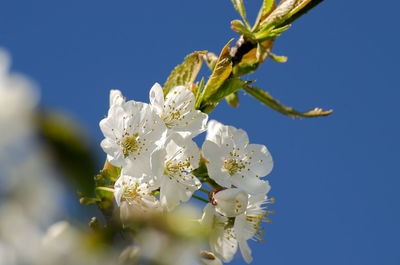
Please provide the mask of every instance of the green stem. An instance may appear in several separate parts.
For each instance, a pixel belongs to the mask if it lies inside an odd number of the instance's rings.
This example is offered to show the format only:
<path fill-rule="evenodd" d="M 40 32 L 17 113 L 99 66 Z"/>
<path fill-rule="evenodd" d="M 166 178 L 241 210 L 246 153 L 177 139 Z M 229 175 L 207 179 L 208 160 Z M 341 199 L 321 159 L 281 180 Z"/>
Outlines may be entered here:
<path fill-rule="evenodd" d="M 193 194 L 192 197 L 197 199 L 206 203 L 209 203 L 209 201 L 199 196 Z"/>
<path fill-rule="evenodd" d="M 201 188 L 198 190 L 206 193 L 208 194 L 211 192 L 205 189 Z"/>
<path fill-rule="evenodd" d="M 114 189 L 105 187 L 96 187 L 96 190 L 101 190 L 114 193 Z"/>

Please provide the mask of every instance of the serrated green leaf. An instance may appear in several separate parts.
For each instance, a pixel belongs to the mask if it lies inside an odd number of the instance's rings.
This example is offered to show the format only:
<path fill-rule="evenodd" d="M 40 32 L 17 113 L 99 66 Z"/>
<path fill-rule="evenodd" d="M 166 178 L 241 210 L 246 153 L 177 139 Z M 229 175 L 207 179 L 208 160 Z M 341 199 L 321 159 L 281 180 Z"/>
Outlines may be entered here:
<path fill-rule="evenodd" d="M 213 53 L 212 52 L 208 52 L 205 56 L 205 60 L 207 65 L 211 71 L 213 71 L 218 60 L 218 57 Z"/>
<path fill-rule="evenodd" d="M 220 102 L 223 99 L 227 96 L 249 85 L 253 83 L 255 81 L 245 81 L 239 78 L 231 78 L 227 80 L 226 80 L 216 93 L 215 92 L 211 98 L 210 96 L 209 102 L 216 103 Z"/>
<path fill-rule="evenodd" d="M 225 99 L 230 106 L 236 108 L 239 104 L 239 100 L 238 91 L 237 91 L 233 93 L 232 93 L 229 95 L 225 97 Z"/>
<path fill-rule="evenodd" d="M 256 21 L 255 26 L 254 24 L 253 30 L 256 30 L 261 21 L 265 20 L 265 19 L 275 8 L 275 0 L 264 0 L 262 6 L 259 11 Z"/>
<path fill-rule="evenodd" d="M 208 100 L 201 105 L 200 110 L 206 113 L 210 113 L 220 101 L 231 94 L 236 92 L 241 89 L 253 83 L 255 81 L 245 81 L 239 78 L 231 78 L 226 80 L 218 90 Z"/>
<path fill-rule="evenodd" d="M 260 31 L 254 34 L 254 37 L 259 41 L 264 41 L 270 39 L 274 39 L 280 36 L 282 32 L 283 32 L 290 28 L 291 25 L 290 24 L 279 28 L 268 28 L 262 31 Z"/>
<path fill-rule="evenodd" d="M 279 112 L 290 117 L 296 118 L 305 117 L 311 117 L 326 116 L 332 113 L 334 110 L 324 110 L 319 108 L 315 108 L 311 110 L 305 112 L 301 112 L 289 107 L 284 106 L 280 102 L 275 99 L 271 97 L 269 93 L 263 90 L 256 87 L 250 87 L 248 86 L 243 89 L 258 100 L 274 110 Z"/>
<path fill-rule="evenodd" d="M 261 23 L 259 28 L 262 30 L 272 24 L 273 25 L 277 25 L 281 23 L 286 20 L 290 16 L 290 12 L 297 6 L 298 0 L 285 0 L 280 2 L 280 3 L 274 11 L 263 21 Z"/>
<path fill-rule="evenodd" d="M 247 21 L 245 8 L 244 7 L 243 0 L 232 0 L 232 2 L 235 8 L 242 18 L 243 20 L 246 24 L 249 29 L 250 27 Z"/>
<path fill-rule="evenodd" d="M 185 57 L 184 62 L 180 65 L 176 66 L 168 78 L 164 86 L 164 95 L 167 95 L 170 90 L 171 89 L 176 86 L 182 85 L 191 88 L 192 83 L 193 84 L 202 65 L 203 57 L 208 51 L 197 51 Z"/>
<path fill-rule="evenodd" d="M 231 29 L 240 34 L 243 35 L 249 39 L 254 39 L 253 33 L 239 20 L 234 20 L 232 21 L 231 22 Z"/>
<path fill-rule="evenodd" d="M 197 106 L 199 99 L 201 94 L 200 93 L 202 90 L 204 86 L 204 78 L 203 76 L 200 82 L 199 86 L 196 91 L 195 98 L 195 106 Z"/>
<path fill-rule="evenodd" d="M 282 24 L 278 25 L 279 26 L 283 26 L 289 24 L 293 22 L 309 11 L 316 6 L 322 2 L 324 1 L 322 0 L 305 0 L 301 2 L 290 12 L 290 14 L 289 18 L 285 20 Z"/>
<path fill-rule="evenodd" d="M 204 89 L 199 101 L 200 105 L 204 102 L 208 100 L 219 88 L 230 75 L 232 71 L 232 64 L 231 57 L 229 53 L 229 47 L 233 40 L 233 39 L 226 44 L 222 50 L 215 67 L 213 72 L 211 76 L 207 82 Z"/>

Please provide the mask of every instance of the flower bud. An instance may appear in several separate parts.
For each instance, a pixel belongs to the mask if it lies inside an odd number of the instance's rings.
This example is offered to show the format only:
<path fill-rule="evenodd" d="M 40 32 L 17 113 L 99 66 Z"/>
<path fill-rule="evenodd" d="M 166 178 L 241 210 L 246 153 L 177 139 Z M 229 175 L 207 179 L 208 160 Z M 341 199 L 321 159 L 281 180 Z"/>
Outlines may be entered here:
<path fill-rule="evenodd" d="M 211 251 L 201 251 L 200 256 L 200 263 L 203 265 L 222 265 L 222 264 L 221 260 L 216 257 Z"/>
<path fill-rule="evenodd" d="M 247 194 L 239 189 L 235 188 L 227 189 L 217 192 L 214 196 L 214 200 L 216 204 L 216 211 L 220 214 L 227 217 L 234 217 L 241 214 L 246 210 L 248 202 L 248 194 Z"/>

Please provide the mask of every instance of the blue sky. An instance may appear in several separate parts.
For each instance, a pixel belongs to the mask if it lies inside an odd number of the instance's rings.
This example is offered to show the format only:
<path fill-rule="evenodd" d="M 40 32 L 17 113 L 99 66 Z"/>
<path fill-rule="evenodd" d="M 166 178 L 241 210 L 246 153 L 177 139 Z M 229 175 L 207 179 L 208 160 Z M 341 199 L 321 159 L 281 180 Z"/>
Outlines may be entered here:
<path fill-rule="evenodd" d="M 400 234 L 398 153 L 400 129 L 398 113 L 399 83 L 399 44 L 397 14 L 400 4 L 386 2 L 378 5 L 376 1 L 359 1 L 327 0 L 298 21 L 276 41 L 273 52 L 288 56 L 289 60 L 284 64 L 268 61 L 254 74 L 247 76 L 247 80 L 257 80 L 256 85 L 268 91 L 283 103 L 304 110 L 318 106 L 335 110 L 329 118 L 295 120 L 274 112 L 247 95 L 241 94 L 239 107 L 234 110 L 222 102 L 210 116 L 224 123 L 246 129 L 252 142 L 266 144 L 273 156 L 276 166 L 269 177 L 272 187 L 271 194 L 276 198 L 274 222 L 266 226 L 265 244 L 252 244 L 256 264 L 286 265 L 301 264 L 317 265 L 378 264 L 400 264 Z M 238 18 L 229 0 L 177 1 L 100 1 L 38 1 L 6 0 L 0 2 L 0 45 L 11 53 L 13 61 L 12 70 L 26 74 L 36 81 L 41 90 L 42 105 L 68 112 L 86 127 L 96 145 L 103 139 L 97 124 L 107 112 L 109 89 L 118 88 L 130 99 L 148 102 L 148 92 L 154 82 L 164 83 L 173 67 L 181 62 L 185 55 L 195 50 L 206 50 L 218 53 L 230 38 L 238 38 L 230 29 L 230 21 Z M 255 17 L 260 1 L 246 1 L 251 22 Z M 239 255 L 232 264 L 244 264 Z M 211 74 L 204 69 L 204 76 Z"/>

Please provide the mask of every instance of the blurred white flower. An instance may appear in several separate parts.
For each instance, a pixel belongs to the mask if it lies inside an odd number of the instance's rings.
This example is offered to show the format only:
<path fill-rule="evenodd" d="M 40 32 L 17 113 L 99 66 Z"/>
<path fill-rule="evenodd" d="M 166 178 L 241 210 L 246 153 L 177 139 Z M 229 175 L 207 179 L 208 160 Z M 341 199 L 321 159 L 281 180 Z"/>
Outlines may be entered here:
<path fill-rule="evenodd" d="M 197 259 L 197 248 L 193 242 L 175 237 L 172 235 L 159 230 L 148 228 L 150 229 L 141 230 L 137 236 L 135 241 L 140 247 L 141 260 L 144 261 L 143 264 L 152 264 L 177 265 L 198 264 Z"/>
<path fill-rule="evenodd" d="M 156 82 L 150 90 L 150 102 L 152 106 L 165 123 L 168 129 L 174 132 L 178 132 L 185 136 L 189 136 L 192 138 L 206 130 L 206 124 L 208 119 L 208 115 L 198 110 L 194 110 L 195 104 L 195 98 L 192 92 L 184 86 L 178 86 L 171 89 L 167 95 L 164 95 L 162 87 Z"/>
<path fill-rule="evenodd" d="M 40 247 L 36 264 L 45 265 L 61 264 L 72 265 L 76 264 L 99 265 L 113 264 L 118 257 L 108 249 L 95 244 L 90 240 L 93 240 L 88 232 L 77 228 L 65 221 L 61 221 L 54 224 L 48 228 L 47 232 L 43 237 L 41 241 L 42 244 L 38 244 Z"/>
<path fill-rule="evenodd" d="M 6 153 L 5 148 L 15 141 L 19 141 L 24 137 L 32 133 L 33 127 L 33 112 L 38 100 L 38 95 L 35 87 L 27 78 L 21 75 L 13 74 L 9 74 L 9 66 L 10 62 L 8 54 L 0 48 L 0 128 L 1 132 L 0 143 L 0 159 L 7 154 Z"/>
<path fill-rule="evenodd" d="M 213 179 L 220 185 L 224 187 L 229 188 L 233 185 L 250 194 L 256 194 L 265 192 L 268 187 L 267 183 L 260 178 L 270 173 L 273 166 L 272 158 L 268 150 L 264 145 L 254 144 L 249 144 L 247 133 L 243 130 L 235 128 L 231 126 L 226 126 L 212 119 L 208 124 L 207 134 L 206 139 L 202 147 L 203 156 L 208 160 L 207 167 L 209 176 Z"/>
<path fill-rule="evenodd" d="M 151 176 L 150 163 L 150 155 L 157 146 L 158 143 L 162 143 L 165 140 L 166 130 L 164 123 L 152 109 L 148 104 L 133 101 L 129 101 L 122 104 L 114 104 L 110 107 L 107 118 L 103 119 L 100 123 L 100 127 L 106 139 L 101 142 L 101 146 L 108 156 L 108 161 L 113 165 L 124 168 L 128 174 L 137 177 Z"/>
<path fill-rule="evenodd" d="M 157 177 L 157 181 L 160 187 L 160 199 L 163 206 L 170 210 L 177 206 L 181 201 L 185 202 L 190 199 L 194 191 L 198 190 L 201 186 L 201 183 L 191 172 L 198 167 L 200 158 L 200 151 L 195 142 L 188 138 L 184 138 L 178 134 L 173 134 L 168 139 L 165 146 L 158 148 L 152 153 L 151 160 L 151 164 L 153 175 Z"/>

